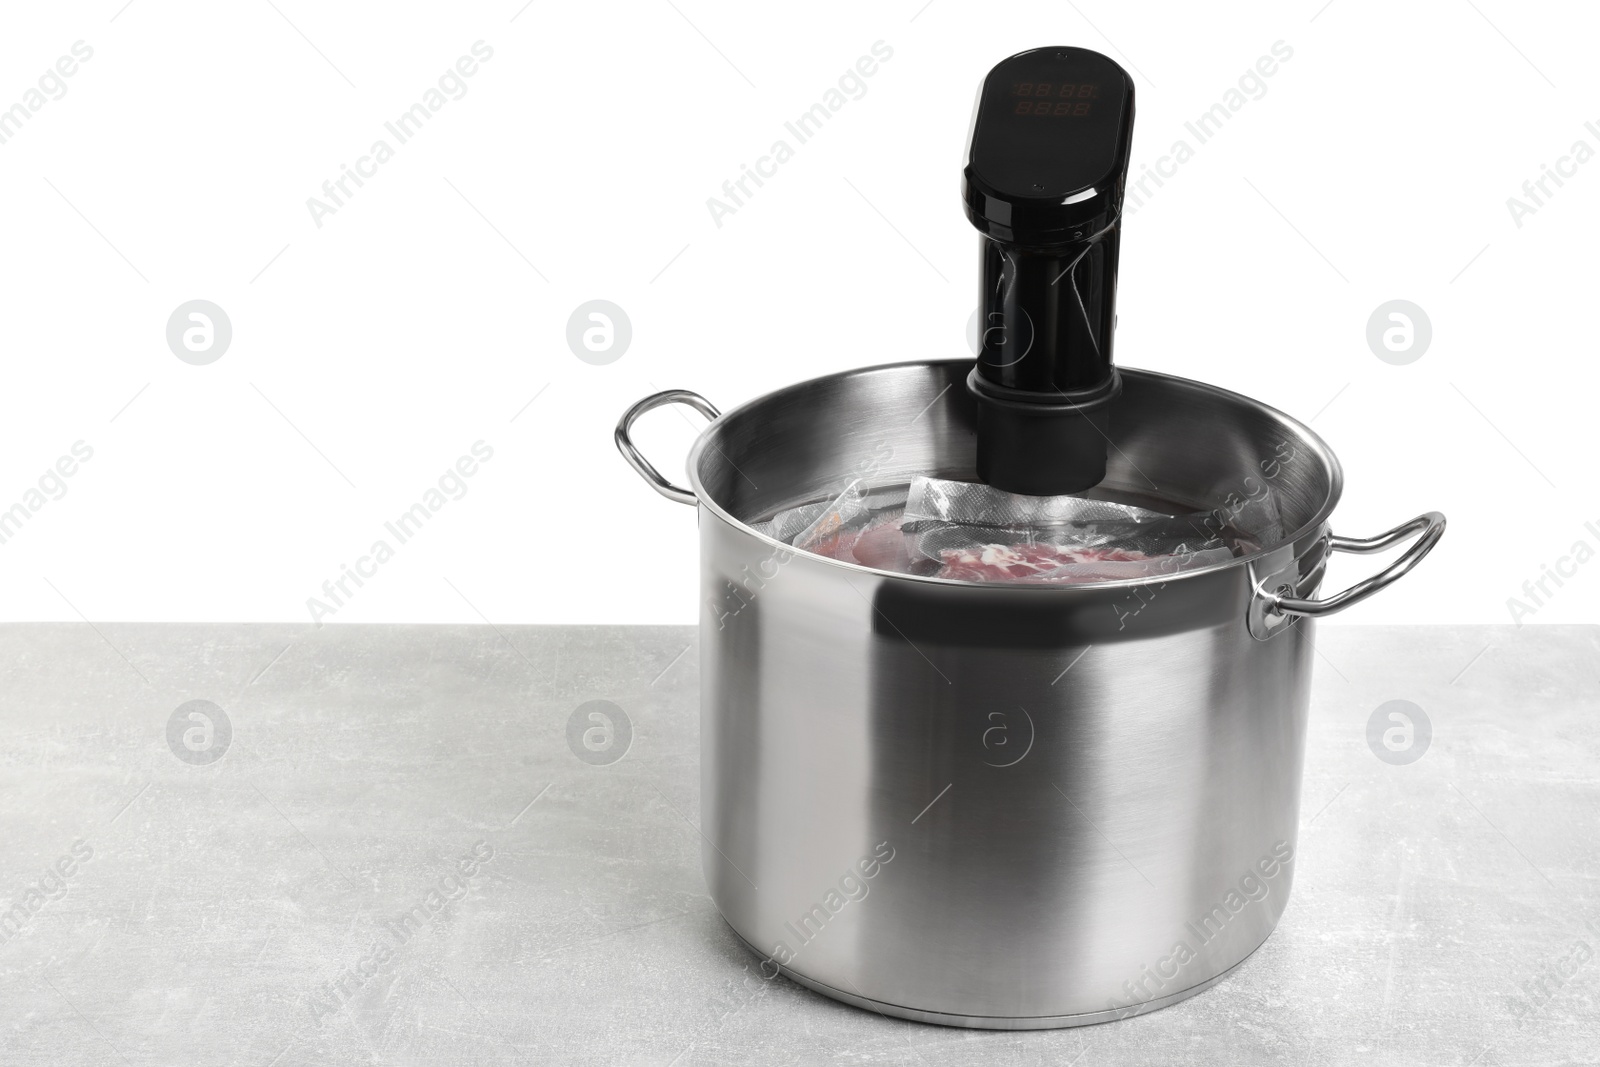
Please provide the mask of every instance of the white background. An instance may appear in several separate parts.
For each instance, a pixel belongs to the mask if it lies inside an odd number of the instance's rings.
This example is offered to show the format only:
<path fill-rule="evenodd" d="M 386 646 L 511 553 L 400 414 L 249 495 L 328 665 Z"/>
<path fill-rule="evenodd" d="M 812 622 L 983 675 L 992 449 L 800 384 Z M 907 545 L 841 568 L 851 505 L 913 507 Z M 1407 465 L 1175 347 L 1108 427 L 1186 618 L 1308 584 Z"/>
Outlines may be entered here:
<path fill-rule="evenodd" d="M 0 150 L 5 226 L 0 271 L 5 387 L 0 393 L 0 509 L 12 505 L 79 439 L 95 449 L 91 460 L 0 549 L 0 612 L 6 619 L 309 620 L 306 603 L 478 440 L 495 458 L 332 621 L 691 622 L 696 618 L 694 514 L 650 492 L 612 450 L 612 426 L 628 403 L 659 388 L 691 387 L 726 408 L 803 377 L 880 362 L 962 355 L 975 298 L 976 240 L 958 201 L 960 156 L 976 85 L 997 60 L 1028 47 L 1070 43 L 1105 51 L 1133 71 L 1139 96 L 1133 171 L 1158 157 L 1280 40 L 1294 55 L 1125 227 L 1117 362 L 1200 378 L 1259 398 L 1313 424 L 1342 458 L 1348 481 L 1334 529 L 1367 536 L 1429 508 L 1446 512 L 1451 530 L 1435 554 L 1402 584 L 1341 617 L 1354 622 L 1509 622 L 1507 600 L 1582 539 L 1600 548 L 1595 462 L 1594 241 L 1600 161 L 1587 164 L 1518 228 L 1505 202 L 1581 138 L 1600 150 L 1600 78 L 1591 59 L 1600 19 L 1585 5 L 1350 0 L 1241 4 L 960 4 L 952 0 L 772 7 L 690 0 L 627 3 L 312 4 L 303 0 L 101 0 L 6 6 L 0 31 L 0 107 L 10 107 L 80 39 L 94 55 Z M 830 123 L 719 229 L 705 205 L 881 39 L 894 54 Z M 320 229 L 305 206 L 412 104 L 481 39 L 494 57 Z M 1372 309 L 1395 297 L 1419 303 L 1433 320 L 1432 348 L 1408 367 L 1381 363 L 1364 341 Z M 564 342 L 568 315 L 591 298 L 614 300 L 632 317 L 632 347 L 607 367 L 581 363 Z M 222 305 L 235 331 L 230 350 L 208 367 L 181 363 L 165 345 L 167 316 L 195 297 Z M 1596 621 L 1600 561 L 1589 562 L 1531 620 Z M 694 431 L 672 412 L 657 412 L 641 436 L 662 469 L 677 473 Z M 1375 566 L 1342 559 L 1329 587 Z"/>

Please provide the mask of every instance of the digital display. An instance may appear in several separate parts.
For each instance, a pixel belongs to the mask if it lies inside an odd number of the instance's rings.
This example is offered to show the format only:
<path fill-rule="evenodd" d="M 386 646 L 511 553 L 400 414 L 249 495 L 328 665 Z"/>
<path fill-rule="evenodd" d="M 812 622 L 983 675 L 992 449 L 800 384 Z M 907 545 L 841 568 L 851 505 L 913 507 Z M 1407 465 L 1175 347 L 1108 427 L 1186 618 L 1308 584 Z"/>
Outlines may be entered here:
<path fill-rule="evenodd" d="M 1012 84 L 1011 95 L 1015 99 L 1013 114 L 1046 117 L 1083 117 L 1090 115 L 1092 102 L 1098 98 L 1099 88 L 1098 84 L 1069 82 L 1017 82 Z"/>
<path fill-rule="evenodd" d="M 1126 73 L 1112 61 L 1087 49 L 1054 47 L 1019 53 L 993 68 L 986 77 L 974 111 L 965 176 L 972 194 L 968 201 L 969 214 L 989 211 L 985 197 L 1002 202 L 1050 202 L 1051 210 L 1077 207 L 1060 202 L 1085 190 L 1108 187 L 1125 168 L 1133 109 L 1134 88 Z M 1004 221 L 997 215 L 991 221 L 998 227 L 1016 231 L 1018 220 Z"/>

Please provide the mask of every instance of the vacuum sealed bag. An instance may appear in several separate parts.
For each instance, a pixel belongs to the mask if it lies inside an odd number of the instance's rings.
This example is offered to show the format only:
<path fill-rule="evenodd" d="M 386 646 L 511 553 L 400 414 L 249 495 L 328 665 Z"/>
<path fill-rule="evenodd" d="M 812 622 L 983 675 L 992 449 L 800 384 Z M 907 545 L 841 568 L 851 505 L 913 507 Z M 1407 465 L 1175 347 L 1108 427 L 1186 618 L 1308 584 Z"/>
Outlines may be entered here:
<path fill-rule="evenodd" d="M 1216 525 L 1204 523 L 1201 515 L 1175 516 L 1128 504 L 1071 496 L 1035 497 L 1003 492 L 987 485 L 919 477 L 910 487 L 902 528 L 912 556 L 939 561 L 937 577 L 969 581 L 1088 582 L 1147 577 L 1205 565 L 1234 557 Z"/>
<path fill-rule="evenodd" d="M 1212 511 L 1173 515 L 1128 504 L 1073 496 L 1034 497 L 1005 492 L 983 484 L 919 477 L 907 489 L 871 488 L 854 479 L 830 499 L 780 511 L 756 529 L 804 551 L 888 571 L 976 582 L 1087 583 L 1170 574 L 1227 560 L 1277 538 L 1281 534 L 1275 501 L 1269 492 L 1229 499 L 1227 506 Z"/>

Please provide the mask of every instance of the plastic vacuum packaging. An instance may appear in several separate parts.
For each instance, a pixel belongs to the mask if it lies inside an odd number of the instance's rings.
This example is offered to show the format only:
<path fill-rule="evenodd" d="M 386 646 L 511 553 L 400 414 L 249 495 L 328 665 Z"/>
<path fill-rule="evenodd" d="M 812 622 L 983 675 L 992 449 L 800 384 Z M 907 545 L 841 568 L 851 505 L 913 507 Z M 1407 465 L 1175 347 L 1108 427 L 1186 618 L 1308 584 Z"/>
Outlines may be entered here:
<path fill-rule="evenodd" d="M 1034 497 L 1005 492 L 984 484 L 920 477 L 906 487 L 872 487 L 854 479 L 832 498 L 781 511 L 755 529 L 804 551 L 888 571 L 976 582 L 1086 583 L 1173 573 L 1229 559 L 1279 536 L 1276 505 L 1269 491 L 1233 498 L 1221 509 L 1175 515 L 1127 504 L 1074 496 Z"/>
<path fill-rule="evenodd" d="M 939 569 L 936 561 L 912 556 L 901 527 L 906 497 L 906 486 L 869 487 L 864 481 L 856 478 L 831 498 L 781 510 L 768 521 L 751 525 L 754 530 L 808 552 L 897 573 L 930 575 Z"/>
<path fill-rule="evenodd" d="M 935 576 L 957 580 L 1077 583 L 1136 578 L 1179 571 L 1232 558 L 1233 551 L 1224 540 L 1220 524 L 1206 515 L 1172 515 L 1132 505 L 1073 496 L 1036 497 L 1009 493 L 981 484 L 920 477 L 911 485 L 901 528 L 913 558 L 936 559 L 941 565 Z"/>

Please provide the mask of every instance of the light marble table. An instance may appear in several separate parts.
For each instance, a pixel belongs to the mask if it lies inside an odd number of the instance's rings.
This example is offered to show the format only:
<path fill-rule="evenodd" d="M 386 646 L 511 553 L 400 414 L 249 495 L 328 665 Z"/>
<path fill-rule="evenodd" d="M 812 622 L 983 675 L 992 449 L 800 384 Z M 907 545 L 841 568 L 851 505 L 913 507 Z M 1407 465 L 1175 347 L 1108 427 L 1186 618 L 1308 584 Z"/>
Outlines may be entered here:
<path fill-rule="evenodd" d="M 837 1004 L 780 979 L 764 983 L 704 894 L 699 861 L 695 638 L 691 628 L 32 624 L 0 627 L 0 908 L 0 1064 L 240 1065 L 737 1063 L 1006 1064 L 1560 1064 L 1600 1062 L 1600 887 L 1600 627 L 1325 627 L 1319 635 L 1294 896 L 1276 934 L 1224 983 L 1178 1006 L 1123 1022 L 1065 1031 L 997 1033 L 912 1024 Z M 1367 739 L 1369 717 L 1389 700 L 1411 701 L 1432 723 L 1430 747 L 1406 766 L 1379 760 Z M 594 699 L 613 702 L 632 730 L 610 733 L 611 749 L 579 758 L 607 742 L 605 722 L 578 715 L 576 748 L 567 739 L 575 711 Z"/>

